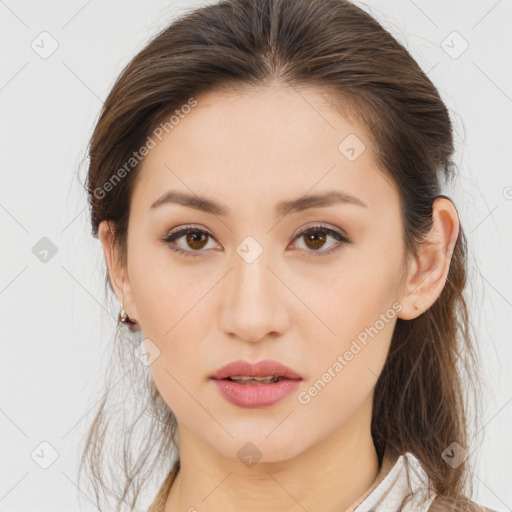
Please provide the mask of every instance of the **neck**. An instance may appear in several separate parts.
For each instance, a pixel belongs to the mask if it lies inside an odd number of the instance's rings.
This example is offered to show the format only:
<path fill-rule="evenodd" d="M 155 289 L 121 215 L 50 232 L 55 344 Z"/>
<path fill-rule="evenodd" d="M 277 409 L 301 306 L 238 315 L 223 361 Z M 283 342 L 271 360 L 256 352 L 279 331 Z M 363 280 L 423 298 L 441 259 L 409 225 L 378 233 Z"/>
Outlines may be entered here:
<path fill-rule="evenodd" d="M 237 461 L 225 458 L 198 437 L 184 425 L 179 424 L 180 469 L 166 501 L 165 512 L 175 512 L 179 510 L 200 510 L 204 512 L 218 511 L 231 512 L 237 511 L 256 512 L 282 511 L 335 512 L 350 510 L 366 496 L 380 479 L 378 457 L 371 437 L 369 420 L 365 428 L 361 428 L 361 418 L 354 417 L 349 422 L 326 438 L 295 456 L 284 461 L 272 462 L 258 462 L 249 468 Z"/>

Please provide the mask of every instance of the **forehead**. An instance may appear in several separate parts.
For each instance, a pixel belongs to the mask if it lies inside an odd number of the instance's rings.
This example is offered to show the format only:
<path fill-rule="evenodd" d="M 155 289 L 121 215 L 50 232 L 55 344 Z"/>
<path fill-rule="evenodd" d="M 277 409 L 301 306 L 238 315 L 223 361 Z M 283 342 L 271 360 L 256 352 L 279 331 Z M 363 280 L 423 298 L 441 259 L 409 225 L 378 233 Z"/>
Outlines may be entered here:
<path fill-rule="evenodd" d="M 387 188 L 389 201 L 397 201 L 396 191 L 389 178 L 377 168 L 373 145 L 362 122 L 340 114 L 325 91 L 313 88 L 299 88 L 280 85 L 271 85 L 266 87 L 210 91 L 196 97 L 197 104 L 179 117 L 179 122 L 163 136 L 144 159 L 132 202 L 148 208 L 167 190 L 171 189 L 210 197 L 214 195 L 220 203 L 243 207 L 249 200 L 261 203 L 275 203 L 307 194 L 336 189 L 345 191 L 370 204 L 381 203 Z"/>

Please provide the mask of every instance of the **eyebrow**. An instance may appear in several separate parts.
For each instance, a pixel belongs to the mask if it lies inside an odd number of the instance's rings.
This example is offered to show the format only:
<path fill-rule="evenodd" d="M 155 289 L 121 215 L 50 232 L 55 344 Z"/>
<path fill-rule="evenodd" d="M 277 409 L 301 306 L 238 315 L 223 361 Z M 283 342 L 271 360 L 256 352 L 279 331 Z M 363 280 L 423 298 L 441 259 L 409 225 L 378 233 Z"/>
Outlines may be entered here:
<path fill-rule="evenodd" d="M 346 192 L 334 190 L 310 195 L 305 195 L 296 199 L 283 201 L 277 204 L 275 211 L 278 216 L 284 216 L 292 212 L 298 212 L 317 207 L 325 207 L 337 204 L 349 204 L 356 205 L 367 208 L 369 206 L 358 198 Z M 178 204 L 219 216 L 227 216 L 231 213 L 229 208 L 211 199 L 192 194 L 169 190 L 151 205 L 150 209 L 155 209 L 164 204 Z"/>

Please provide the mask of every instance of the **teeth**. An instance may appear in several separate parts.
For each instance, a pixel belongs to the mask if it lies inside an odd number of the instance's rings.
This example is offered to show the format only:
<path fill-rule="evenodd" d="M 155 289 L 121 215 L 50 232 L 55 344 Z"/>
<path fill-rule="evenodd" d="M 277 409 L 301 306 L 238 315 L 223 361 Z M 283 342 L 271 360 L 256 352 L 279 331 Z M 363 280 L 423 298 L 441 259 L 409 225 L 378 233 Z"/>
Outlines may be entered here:
<path fill-rule="evenodd" d="M 240 384 L 249 385 L 258 385 L 271 384 L 279 382 L 283 379 L 277 376 L 254 377 L 248 376 L 234 376 L 227 379 Z"/>
<path fill-rule="evenodd" d="M 261 377 L 241 376 L 231 376 L 230 379 L 233 380 L 238 380 L 242 381 L 251 380 L 261 381 L 272 380 L 278 377 L 270 376 Z"/>

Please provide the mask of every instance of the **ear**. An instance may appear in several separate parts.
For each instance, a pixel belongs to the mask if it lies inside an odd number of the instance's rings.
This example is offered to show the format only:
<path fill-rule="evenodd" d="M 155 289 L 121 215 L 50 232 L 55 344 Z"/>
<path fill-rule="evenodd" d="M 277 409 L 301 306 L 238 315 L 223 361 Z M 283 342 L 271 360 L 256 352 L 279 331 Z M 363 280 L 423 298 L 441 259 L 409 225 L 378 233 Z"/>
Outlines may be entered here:
<path fill-rule="evenodd" d="M 428 309 L 439 297 L 445 285 L 454 248 L 459 236 L 460 224 L 458 213 L 452 201 L 445 196 L 438 196 L 433 203 L 433 225 L 425 240 L 418 248 L 418 255 L 409 261 L 406 278 L 401 293 L 400 302 L 403 307 L 397 317 L 406 320 L 414 319 Z"/>
<path fill-rule="evenodd" d="M 124 308 L 130 319 L 136 320 L 138 317 L 133 296 L 132 288 L 129 279 L 127 269 L 122 263 L 118 250 L 114 245 L 114 227 L 111 222 L 104 220 L 99 224 L 98 231 L 98 236 L 102 244 L 106 263 L 111 283 L 115 294 L 121 306 L 124 302 Z"/>

